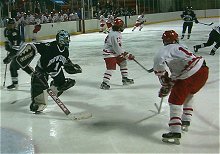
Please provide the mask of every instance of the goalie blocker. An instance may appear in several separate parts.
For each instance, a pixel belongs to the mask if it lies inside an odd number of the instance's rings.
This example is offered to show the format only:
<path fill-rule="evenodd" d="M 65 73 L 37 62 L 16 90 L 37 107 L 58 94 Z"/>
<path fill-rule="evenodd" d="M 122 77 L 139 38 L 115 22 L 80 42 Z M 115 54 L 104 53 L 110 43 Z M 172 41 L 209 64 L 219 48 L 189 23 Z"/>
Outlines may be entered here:
<path fill-rule="evenodd" d="M 19 65 L 23 68 L 24 68 L 29 65 L 34 58 L 36 54 L 36 52 L 34 48 L 31 44 L 27 44 L 21 51 L 17 56 L 16 59 Z"/>

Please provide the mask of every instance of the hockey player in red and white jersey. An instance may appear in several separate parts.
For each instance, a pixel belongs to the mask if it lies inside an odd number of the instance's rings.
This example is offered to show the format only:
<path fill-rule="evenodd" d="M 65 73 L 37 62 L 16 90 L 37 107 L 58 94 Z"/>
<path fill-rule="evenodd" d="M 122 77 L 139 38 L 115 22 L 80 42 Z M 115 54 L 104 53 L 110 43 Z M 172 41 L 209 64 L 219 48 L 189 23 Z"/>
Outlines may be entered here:
<path fill-rule="evenodd" d="M 138 27 L 139 27 L 139 31 L 141 31 L 143 27 L 144 23 L 145 21 L 146 23 L 146 20 L 143 13 L 140 15 L 139 15 L 134 26 L 132 30 L 133 31 Z"/>
<path fill-rule="evenodd" d="M 105 19 L 104 15 L 101 15 L 99 21 L 100 19 L 100 28 L 99 32 L 103 32 L 104 31 L 104 27 L 106 23 L 106 19 Z"/>
<path fill-rule="evenodd" d="M 116 70 L 116 64 L 118 64 L 120 68 L 122 79 L 123 86 L 124 85 L 132 84 L 134 83 L 133 79 L 129 79 L 128 77 L 127 60 L 133 60 L 134 58 L 134 56 L 125 51 L 122 47 L 122 37 L 121 33 L 124 29 L 124 23 L 122 19 L 116 18 L 113 23 L 112 30 L 106 37 L 105 39 L 103 53 L 104 59 L 106 66 L 106 70 L 104 74 L 103 81 L 100 87 L 102 89 L 110 89 L 110 87 L 109 83 L 112 76 L 114 70 Z"/>
<path fill-rule="evenodd" d="M 109 31 L 113 28 L 112 27 L 114 20 L 114 16 L 112 15 L 108 15 L 106 22 L 107 27 L 106 32 L 111 32 Z"/>
<path fill-rule="evenodd" d="M 181 137 L 181 128 L 185 130 L 190 124 L 191 119 L 193 110 L 193 97 L 205 84 L 208 78 L 209 69 L 206 65 L 204 58 L 195 55 L 186 48 L 179 44 L 178 35 L 174 30 L 168 30 L 163 33 L 162 38 L 164 45 L 155 55 L 154 60 L 154 64 L 153 68 L 156 75 L 157 75 L 162 86 L 159 92 L 159 97 L 165 97 L 170 93 L 168 100 L 170 108 L 170 119 L 169 124 L 170 132 L 162 135 L 163 141 L 171 143 L 180 144 L 179 140 Z"/>

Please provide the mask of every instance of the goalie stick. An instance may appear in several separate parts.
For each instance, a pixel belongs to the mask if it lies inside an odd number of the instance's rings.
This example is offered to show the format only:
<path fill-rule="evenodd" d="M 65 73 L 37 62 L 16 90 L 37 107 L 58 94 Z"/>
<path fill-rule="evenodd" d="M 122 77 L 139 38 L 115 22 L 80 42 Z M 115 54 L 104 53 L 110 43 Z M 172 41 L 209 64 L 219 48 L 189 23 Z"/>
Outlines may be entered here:
<path fill-rule="evenodd" d="M 142 65 L 135 59 L 133 59 L 136 63 L 146 71 L 149 73 L 152 73 L 154 71 L 153 68 L 149 69 L 150 70 L 147 69 Z"/>
<path fill-rule="evenodd" d="M 211 22 L 210 24 L 199 22 L 197 23 L 209 26 L 213 25 L 215 23 Z"/>
<path fill-rule="evenodd" d="M 57 104 L 67 116 L 69 119 L 74 120 L 78 120 L 87 119 L 93 116 L 91 115 L 93 114 L 86 112 L 71 113 L 70 111 L 65 105 L 56 95 L 49 87 L 47 90 L 47 92 L 51 97 Z"/>

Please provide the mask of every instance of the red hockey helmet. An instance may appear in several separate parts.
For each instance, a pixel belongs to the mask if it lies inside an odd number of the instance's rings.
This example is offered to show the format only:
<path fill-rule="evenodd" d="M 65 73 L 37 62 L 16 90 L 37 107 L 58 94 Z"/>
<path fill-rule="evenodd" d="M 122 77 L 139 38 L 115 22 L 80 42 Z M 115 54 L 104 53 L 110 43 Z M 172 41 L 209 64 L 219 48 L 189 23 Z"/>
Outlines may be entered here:
<path fill-rule="evenodd" d="M 169 31 L 165 31 L 162 36 L 163 41 L 164 45 L 171 44 L 178 42 L 178 34 L 173 30 L 167 30 Z"/>
<path fill-rule="evenodd" d="M 116 18 L 115 18 L 113 22 L 113 26 L 112 27 L 113 31 L 121 31 L 121 33 L 124 29 L 124 21 L 122 19 Z"/>

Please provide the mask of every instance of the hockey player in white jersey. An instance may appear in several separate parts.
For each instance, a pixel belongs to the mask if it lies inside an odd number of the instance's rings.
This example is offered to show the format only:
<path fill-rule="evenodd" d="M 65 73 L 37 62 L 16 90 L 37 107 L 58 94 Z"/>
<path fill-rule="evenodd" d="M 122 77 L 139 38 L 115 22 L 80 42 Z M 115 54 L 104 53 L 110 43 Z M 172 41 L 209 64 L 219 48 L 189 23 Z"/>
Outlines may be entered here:
<path fill-rule="evenodd" d="M 165 97 L 170 93 L 168 100 L 170 108 L 170 119 L 169 124 L 170 132 L 162 135 L 162 141 L 176 144 L 180 144 L 179 140 L 181 137 L 181 125 L 183 129 L 190 125 L 193 109 L 193 105 L 192 101 L 193 95 L 197 93 L 205 84 L 208 78 L 208 74 L 209 68 L 207 67 L 204 59 L 195 55 L 186 48 L 179 44 L 178 38 L 178 34 L 173 30 L 168 30 L 163 33 L 162 38 L 164 45 L 155 55 L 154 60 L 154 64 L 153 68 L 156 75 L 157 75 L 162 86 L 159 92 L 159 97 Z"/>
<path fill-rule="evenodd" d="M 112 30 L 112 26 L 114 21 L 114 16 L 112 15 L 108 15 L 106 22 L 107 28 L 106 27 L 106 32 L 104 33 L 108 32 L 108 33 Z"/>
<path fill-rule="evenodd" d="M 220 47 L 220 26 L 217 26 L 213 28 L 209 35 L 209 37 L 206 43 L 203 43 L 199 45 L 195 45 L 194 47 L 194 51 L 197 52 L 198 52 L 198 49 L 210 46 L 214 44 L 214 42 L 216 43 L 212 49 L 210 53 L 210 55 L 215 55 L 216 50 Z"/>
<path fill-rule="evenodd" d="M 105 27 L 104 27 L 106 23 L 106 21 L 104 15 L 101 15 L 99 20 L 100 22 L 100 28 L 99 32 L 103 32 Z"/>
<path fill-rule="evenodd" d="M 128 77 L 127 60 L 133 60 L 134 58 L 134 56 L 125 51 L 122 47 L 122 37 L 121 33 L 124 29 L 124 23 L 122 19 L 116 18 L 113 23 L 112 30 L 106 37 L 105 39 L 103 53 L 104 59 L 106 66 L 106 70 L 104 74 L 103 81 L 100 87 L 102 89 L 109 89 L 110 87 L 109 83 L 112 76 L 113 71 L 116 70 L 116 64 L 118 64 L 120 68 L 122 79 L 123 86 L 124 85 L 132 84 L 134 83 L 133 79 L 129 79 Z"/>
<path fill-rule="evenodd" d="M 144 23 L 145 21 L 146 23 L 146 20 L 144 16 L 144 14 L 140 14 L 142 15 L 139 15 L 134 26 L 132 30 L 133 31 L 138 27 L 139 27 L 139 31 L 141 31 L 143 27 Z"/>

